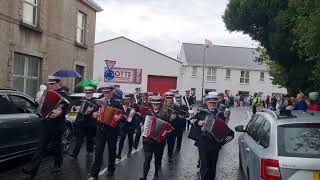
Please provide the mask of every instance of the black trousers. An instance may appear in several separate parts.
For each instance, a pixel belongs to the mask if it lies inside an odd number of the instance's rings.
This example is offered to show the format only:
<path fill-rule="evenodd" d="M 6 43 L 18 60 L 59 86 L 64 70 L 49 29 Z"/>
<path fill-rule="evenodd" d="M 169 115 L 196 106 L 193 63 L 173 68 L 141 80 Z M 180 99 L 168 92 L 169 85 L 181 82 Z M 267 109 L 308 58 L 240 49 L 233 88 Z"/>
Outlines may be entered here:
<path fill-rule="evenodd" d="M 173 152 L 175 144 L 175 133 L 174 131 L 169 134 L 168 135 L 166 139 L 168 147 L 167 150 L 168 148 L 168 155 L 170 159 L 173 155 Z"/>
<path fill-rule="evenodd" d="M 134 131 L 132 130 L 124 129 L 120 131 L 120 139 L 118 147 L 118 155 L 122 156 L 121 155 L 122 151 L 126 137 L 127 136 L 128 138 L 129 152 L 131 152 L 133 144 L 133 137 Z"/>
<path fill-rule="evenodd" d="M 175 132 L 175 141 L 177 142 L 176 145 L 176 149 L 179 150 L 181 149 L 182 140 L 183 136 L 183 132 L 185 131 L 181 130 L 178 130 L 176 131 Z"/>
<path fill-rule="evenodd" d="M 136 129 L 136 133 L 135 138 L 133 144 L 135 147 L 138 147 L 141 135 L 141 127 L 140 126 Z"/>
<path fill-rule="evenodd" d="M 91 169 L 91 171 L 90 175 L 97 178 L 100 170 L 103 158 L 104 151 L 106 143 L 107 141 L 108 145 L 108 169 L 109 171 L 113 171 L 116 169 L 115 164 L 116 152 L 117 134 L 117 129 L 113 128 L 103 125 L 99 125 L 98 127 L 96 141 L 96 145 L 95 160 Z"/>
<path fill-rule="evenodd" d="M 37 172 L 44 157 L 50 153 L 48 152 L 53 152 L 54 158 L 54 166 L 55 168 L 59 168 L 62 166 L 63 162 L 63 158 L 62 139 L 63 131 L 58 130 L 60 131 L 49 130 L 45 128 L 45 129 L 41 131 L 40 141 L 36 151 L 32 159 L 31 163 L 26 166 L 25 169 L 29 171 L 32 175 L 36 175 Z"/>
<path fill-rule="evenodd" d="M 189 120 L 187 120 L 186 127 L 187 130 L 189 130 L 191 125 L 191 121 Z"/>
<path fill-rule="evenodd" d="M 86 138 L 86 148 L 88 153 L 93 153 L 94 140 L 93 140 L 95 135 L 96 127 L 92 126 L 78 126 L 76 132 L 77 130 L 76 137 L 76 143 L 75 147 L 73 151 L 73 155 L 76 156 L 78 156 L 79 153 L 82 145 L 84 141 L 84 138 Z"/>
<path fill-rule="evenodd" d="M 254 114 L 256 114 L 257 110 L 257 107 L 255 106 L 252 107 L 253 113 Z"/>
<path fill-rule="evenodd" d="M 216 166 L 218 158 L 219 153 L 219 149 L 216 149 L 210 150 L 204 146 L 200 146 L 199 148 L 200 160 L 200 174 L 201 180 L 215 180 L 216 170 Z"/>
<path fill-rule="evenodd" d="M 155 173 L 156 173 L 160 170 L 161 166 L 162 159 L 164 147 L 166 145 L 163 143 L 155 143 L 151 144 L 144 144 L 144 151 L 145 159 L 143 167 L 143 177 L 145 177 L 146 178 L 148 174 L 150 168 L 150 164 L 153 156 L 153 154 L 155 158 L 154 162 L 155 168 Z"/>

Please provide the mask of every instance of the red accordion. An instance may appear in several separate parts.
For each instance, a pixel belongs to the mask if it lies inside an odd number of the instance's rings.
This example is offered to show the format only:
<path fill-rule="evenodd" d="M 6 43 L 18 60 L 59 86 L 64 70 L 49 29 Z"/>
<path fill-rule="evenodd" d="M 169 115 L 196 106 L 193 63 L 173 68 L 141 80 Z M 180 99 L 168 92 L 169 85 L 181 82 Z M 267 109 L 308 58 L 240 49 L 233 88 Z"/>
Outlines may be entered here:
<path fill-rule="evenodd" d="M 202 131 L 208 135 L 212 138 L 213 138 L 219 143 L 223 142 L 226 143 L 230 142 L 230 141 L 234 138 L 230 136 L 230 131 L 231 131 L 226 122 L 222 119 L 218 118 L 218 116 L 212 115 L 207 115 L 206 118 L 206 124 L 202 127 Z"/>
<path fill-rule="evenodd" d="M 99 114 L 97 118 L 97 122 L 99 123 L 108 125 L 112 127 L 116 127 L 118 123 L 119 122 L 114 119 L 114 115 L 121 115 L 122 113 L 122 111 L 118 109 L 114 108 L 110 106 L 101 106 L 99 109 L 98 114 Z"/>
<path fill-rule="evenodd" d="M 147 115 L 145 119 L 144 126 L 143 137 L 146 137 L 154 140 L 158 142 L 159 143 L 161 143 L 166 137 L 173 129 L 172 125 L 160 119 L 153 116 L 149 116 Z"/>
<path fill-rule="evenodd" d="M 63 106 L 67 103 L 69 103 L 67 100 L 58 93 L 55 91 L 51 90 L 47 90 L 46 92 L 45 90 L 42 96 L 38 107 L 37 114 L 41 116 L 44 120 L 45 119 L 49 118 L 53 110 Z"/>

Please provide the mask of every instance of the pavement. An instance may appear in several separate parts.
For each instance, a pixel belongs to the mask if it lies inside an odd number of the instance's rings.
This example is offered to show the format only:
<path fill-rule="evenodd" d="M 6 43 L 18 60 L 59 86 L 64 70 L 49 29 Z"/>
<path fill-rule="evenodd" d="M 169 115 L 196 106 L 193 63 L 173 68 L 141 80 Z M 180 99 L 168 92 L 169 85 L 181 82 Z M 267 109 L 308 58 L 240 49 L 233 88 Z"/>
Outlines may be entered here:
<path fill-rule="evenodd" d="M 167 149 L 165 149 L 160 175 L 160 179 L 167 180 L 199 180 L 199 170 L 196 166 L 198 158 L 198 152 L 193 141 L 187 138 L 188 131 L 185 132 L 181 150 L 180 152 L 175 152 L 173 162 L 169 164 L 167 156 Z M 37 180 L 87 180 L 94 158 L 93 156 L 87 156 L 85 147 L 82 147 L 82 149 L 77 160 L 73 160 L 66 155 L 64 161 L 63 170 L 61 174 L 55 175 L 51 174 L 50 169 L 53 165 L 52 158 L 46 158 L 42 164 L 38 174 L 34 179 Z M 144 155 L 141 142 L 137 150 L 133 151 L 131 159 L 126 157 L 128 147 L 126 141 L 122 155 L 122 159 L 117 161 L 117 168 L 114 177 L 107 177 L 106 173 L 107 161 L 107 157 L 104 157 L 103 164 L 99 175 L 99 179 L 108 180 L 138 180 L 141 176 L 144 159 Z M 218 162 L 216 180 L 245 180 L 243 174 L 238 165 L 238 143 L 237 139 L 240 134 L 235 132 L 235 139 L 221 149 Z M 0 165 L 0 180 L 25 180 L 28 178 L 21 171 L 23 166 L 30 161 L 31 157 L 25 157 L 15 159 Z M 228 125 L 233 129 L 238 125 L 246 124 L 251 114 L 247 109 L 233 108 L 231 111 L 231 117 Z M 152 160 L 150 169 L 148 179 L 152 179 L 154 171 L 154 161 Z M 105 151 L 105 156 L 107 156 L 107 147 Z"/>

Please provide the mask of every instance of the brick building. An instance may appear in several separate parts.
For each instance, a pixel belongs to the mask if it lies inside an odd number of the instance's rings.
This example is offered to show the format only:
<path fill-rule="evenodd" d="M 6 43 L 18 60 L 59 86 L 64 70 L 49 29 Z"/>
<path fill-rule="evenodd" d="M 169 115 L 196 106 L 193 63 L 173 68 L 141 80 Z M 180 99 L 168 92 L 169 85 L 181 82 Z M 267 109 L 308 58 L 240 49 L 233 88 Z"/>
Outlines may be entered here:
<path fill-rule="evenodd" d="M 1 0 L 0 6 L 0 88 L 10 87 L 34 96 L 40 84 L 46 81 L 47 76 L 61 69 L 75 70 L 79 72 L 85 80 L 92 78 L 95 33 L 96 13 L 102 11 L 102 8 L 96 4 L 93 0 L 13 0 L 7 1 Z M 64 81 L 65 85 L 72 89 L 74 84 L 81 79 L 68 78 L 68 84 Z"/>

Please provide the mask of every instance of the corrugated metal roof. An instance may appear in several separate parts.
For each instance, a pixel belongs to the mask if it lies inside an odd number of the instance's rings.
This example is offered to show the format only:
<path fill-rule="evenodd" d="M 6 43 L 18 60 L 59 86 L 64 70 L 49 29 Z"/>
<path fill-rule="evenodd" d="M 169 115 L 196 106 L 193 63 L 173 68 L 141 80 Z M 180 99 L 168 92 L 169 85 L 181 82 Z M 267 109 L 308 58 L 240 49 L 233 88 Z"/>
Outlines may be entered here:
<path fill-rule="evenodd" d="M 232 68 L 247 69 L 268 70 L 265 65 L 261 65 L 254 61 L 258 55 L 258 52 L 253 48 L 238 47 L 224 46 L 219 46 L 215 45 L 205 49 L 205 62 L 206 66 L 228 67 Z M 186 61 L 188 65 L 202 65 L 204 56 L 204 44 L 183 43 L 181 47 L 185 49 L 184 50 Z"/>

